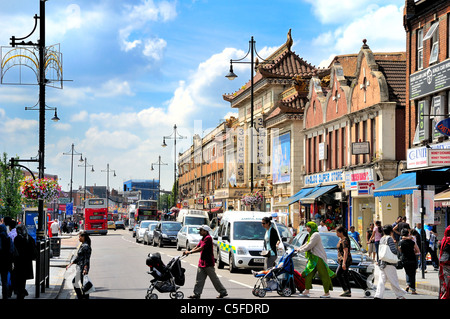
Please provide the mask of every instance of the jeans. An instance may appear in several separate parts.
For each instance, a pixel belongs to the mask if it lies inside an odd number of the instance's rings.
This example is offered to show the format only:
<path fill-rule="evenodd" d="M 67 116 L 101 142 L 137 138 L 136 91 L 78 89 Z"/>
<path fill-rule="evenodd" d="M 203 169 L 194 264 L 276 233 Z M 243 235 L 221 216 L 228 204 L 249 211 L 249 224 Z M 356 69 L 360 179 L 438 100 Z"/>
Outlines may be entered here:
<path fill-rule="evenodd" d="M 416 285 L 416 263 L 414 262 L 407 262 L 409 263 L 404 263 L 403 266 L 405 271 L 406 277 L 406 282 L 412 291 L 415 291 Z"/>

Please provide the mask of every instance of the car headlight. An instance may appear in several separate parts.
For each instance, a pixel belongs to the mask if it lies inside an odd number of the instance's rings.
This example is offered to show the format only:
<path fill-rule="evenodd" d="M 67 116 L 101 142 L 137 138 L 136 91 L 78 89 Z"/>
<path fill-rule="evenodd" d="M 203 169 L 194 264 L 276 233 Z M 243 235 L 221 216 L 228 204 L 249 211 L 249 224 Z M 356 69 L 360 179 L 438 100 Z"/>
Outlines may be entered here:
<path fill-rule="evenodd" d="M 248 252 L 246 248 L 244 247 L 237 247 L 236 250 L 237 254 L 240 255 L 246 255 Z"/>
<path fill-rule="evenodd" d="M 168 238 L 167 234 L 162 234 L 163 239 L 164 238 Z"/>

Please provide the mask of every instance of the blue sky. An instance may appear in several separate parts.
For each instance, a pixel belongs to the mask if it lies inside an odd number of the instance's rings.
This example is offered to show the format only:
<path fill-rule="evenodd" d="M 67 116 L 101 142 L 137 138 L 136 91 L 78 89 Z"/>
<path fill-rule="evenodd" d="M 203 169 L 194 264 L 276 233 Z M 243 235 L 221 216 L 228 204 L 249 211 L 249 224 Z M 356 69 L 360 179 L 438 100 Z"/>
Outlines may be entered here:
<path fill-rule="evenodd" d="M 167 166 L 161 166 L 162 189 L 171 189 L 173 181 L 173 140 L 169 140 L 167 148 L 161 148 L 162 138 L 172 134 L 174 123 L 178 126 L 179 134 L 188 138 L 177 141 L 177 153 L 186 150 L 192 143 L 193 133 L 205 133 L 236 111 L 222 98 L 222 94 L 234 92 L 250 79 L 248 65 L 234 65 L 234 71 L 239 77 L 233 81 L 226 80 L 230 59 L 242 58 L 247 51 L 250 38 L 254 37 L 259 55 L 266 57 L 285 42 L 288 30 L 292 29 L 293 51 L 313 65 L 325 67 L 334 55 L 358 53 L 364 38 L 374 52 L 405 51 L 405 34 L 402 24 L 404 0 L 258 0 L 122 0 L 50 0 L 46 2 L 47 45 L 59 44 L 63 57 L 64 89 L 47 88 L 47 105 L 58 109 L 59 123 L 52 122 L 53 112 L 47 111 L 46 134 L 46 173 L 59 175 L 62 188 L 68 191 L 70 179 L 70 157 L 62 154 L 69 152 L 72 144 L 94 166 L 95 172 L 87 174 L 87 185 L 106 185 L 106 167 L 108 162 L 118 176 L 110 178 L 110 186 L 121 190 L 124 180 L 158 178 L 158 170 L 150 171 L 151 163 L 157 162 L 159 154 Z M 36 157 L 38 149 L 38 111 L 24 110 L 38 102 L 38 86 L 0 85 L 0 152 L 23 158 Z M 0 4 L 0 46 L 8 47 L 11 36 L 26 36 L 33 28 L 35 14 L 39 14 L 39 0 L 15 0 Z M 75 189 L 84 184 L 84 171 L 75 161 L 73 185 Z M 5 81 L 16 74 L 20 68 L 14 67 L 5 74 Z M 23 67 L 23 79 L 30 78 L 31 72 Z M 33 35 L 30 40 L 36 41 L 37 36 Z M 30 169 L 37 170 L 36 166 L 30 165 Z M 196 124 L 201 121 L 201 130 Z"/>

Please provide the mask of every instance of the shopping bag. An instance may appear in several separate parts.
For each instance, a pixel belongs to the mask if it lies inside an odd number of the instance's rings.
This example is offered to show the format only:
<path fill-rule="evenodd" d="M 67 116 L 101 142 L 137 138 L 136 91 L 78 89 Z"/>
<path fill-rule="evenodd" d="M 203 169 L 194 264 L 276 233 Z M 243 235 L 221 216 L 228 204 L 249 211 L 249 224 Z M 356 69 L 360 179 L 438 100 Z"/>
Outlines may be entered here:
<path fill-rule="evenodd" d="M 95 291 L 95 288 L 93 284 L 89 278 L 88 275 L 84 275 L 83 280 L 83 285 L 82 290 L 84 294 L 89 294 Z"/>
<path fill-rule="evenodd" d="M 380 242 L 379 249 L 379 259 L 386 262 L 391 264 L 395 264 L 398 262 L 398 258 L 391 250 L 388 244 L 381 244 Z"/>

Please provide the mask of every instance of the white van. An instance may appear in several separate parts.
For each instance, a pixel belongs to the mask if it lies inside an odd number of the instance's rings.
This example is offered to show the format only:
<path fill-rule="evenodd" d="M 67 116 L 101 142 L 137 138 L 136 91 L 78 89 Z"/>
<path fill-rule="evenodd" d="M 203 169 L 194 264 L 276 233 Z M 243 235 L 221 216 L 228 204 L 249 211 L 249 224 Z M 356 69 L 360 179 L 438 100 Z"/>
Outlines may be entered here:
<path fill-rule="evenodd" d="M 208 225 L 208 227 L 210 223 L 208 211 L 197 210 L 193 209 L 181 209 L 179 212 L 177 217 L 177 221 L 182 223 L 183 227 L 185 225 Z"/>
<path fill-rule="evenodd" d="M 263 249 L 265 230 L 261 223 L 263 217 L 271 217 L 271 212 L 243 211 L 228 211 L 224 213 L 217 231 L 215 231 L 213 236 L 214 248 L 214 254 L 218 264 L 219 269 L 223 268 L 225 264 L 229 265 L 230 272 L 234 272 L 237 268 L 255 268 L 259 269 L 263 268 L 265 259 L 260 254 Z M 283 235 L 286 233 L 287 227 L 277 223 L 277 230 Z"/>

